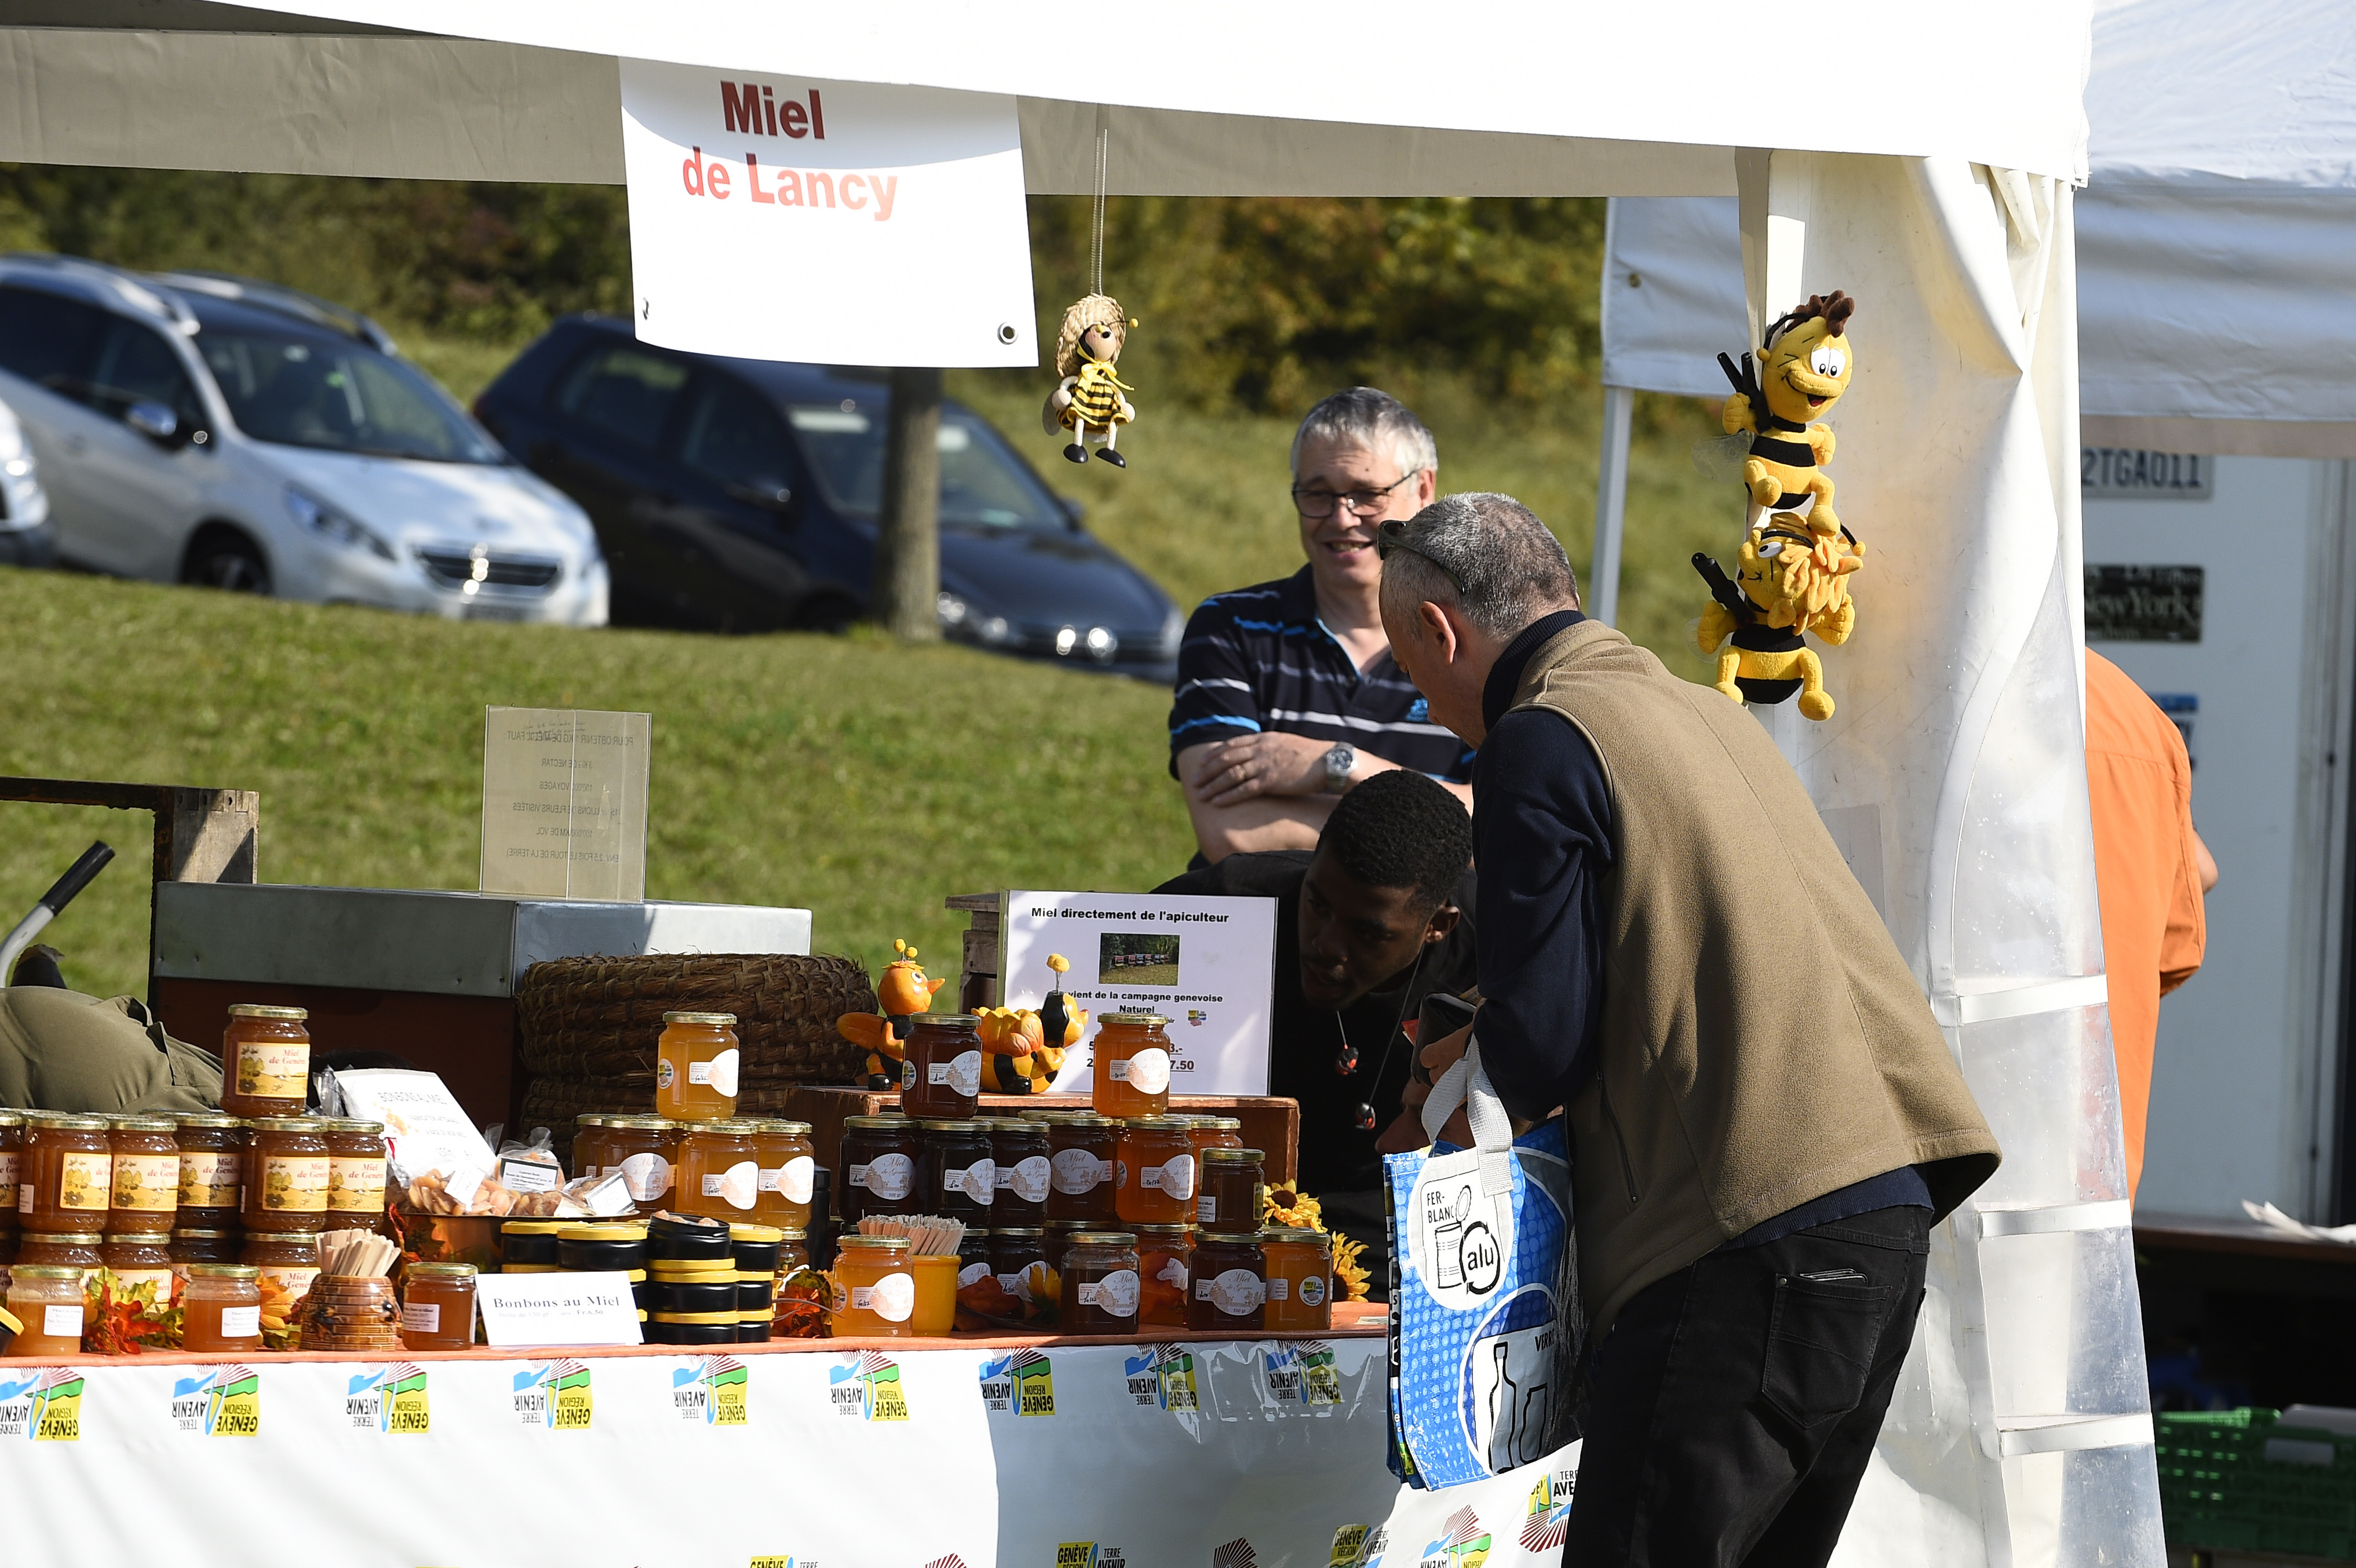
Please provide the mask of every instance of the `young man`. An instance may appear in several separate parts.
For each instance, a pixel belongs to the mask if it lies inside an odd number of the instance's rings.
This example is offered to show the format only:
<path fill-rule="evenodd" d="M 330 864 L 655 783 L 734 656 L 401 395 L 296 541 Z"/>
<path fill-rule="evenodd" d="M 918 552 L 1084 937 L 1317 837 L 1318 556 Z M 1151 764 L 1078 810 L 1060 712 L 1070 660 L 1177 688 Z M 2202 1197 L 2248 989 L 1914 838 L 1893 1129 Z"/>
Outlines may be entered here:
<path fill-rule="evenodd" d="M 1275 897 L 1279 901 L 1270 1092 L 1301 1101 L 1299 1188 L 1321 1199 L 1329 1225 L 1368 1245 L 1367 1262 L 1378 1284 L 1387 1279 L 1381 1166 L 1376 1139 L 1399 1114 L 1416 1049 L 1400 1026 L 1416 1020 L 1426 995 L 1462 993 L 1474 983 L 1471 821 L 1452 793 L 1417 772 L 1397 768 L 1378 774 L 1335 803 L 1314 851 L 1246 852 L 1179 876 L 1156 891 L 1198 895 Z"/>
<path fill-rule="evenodd" d="M 1469 1032 L 1507 1110 L 1534 1120 L 1564 1107 L 1570 1133 L 1580 1285 L 1592 1332 L 1590 1415 L 1565 1560 L 1580 1564 L 1824 1563 L 1834 1550 L 1909 1347 L 1923 1292 L 1929 1229 L 1993 1173 L 1998 1151 L 1910 971 L 1786 762 L 1752 715 L 1578 612 L 1576 583 L 1558 543 L 1528 510 L 1505 496 L 1465 494 L 1383 531 L 1382 609 L 1394 651 L 1440 718 L 1477 750 L 1481 1010 Z M 1421 1052 L 1435 1070 L 1463 1052 L 1462 1033 Z"/>
<path fill-rule="evenodd" d="M 1471 755 L 1454 736 L 1429 719 L 1421 699 L 1388 655 L 1376 600 L 1380 572 L 1373 534 L 1382 521 L 1412 516 L 1436 493 L 1436 449 L 1430 431 L 1396 400 L 1367 387 L 1327 397 L 1304 418 L 1291 446 L 1292 494 L 1308 565 L 1291 577 L 1214 596 L 1196 610 L 1184 633 L 1170 722 L 1173 774 L 1182 785 L 1204 863 L 1239 852 L 1312 847 L 1336 797 L 1378 773 L 1405 767 L 1440 779 L 1468 803 Z"/>

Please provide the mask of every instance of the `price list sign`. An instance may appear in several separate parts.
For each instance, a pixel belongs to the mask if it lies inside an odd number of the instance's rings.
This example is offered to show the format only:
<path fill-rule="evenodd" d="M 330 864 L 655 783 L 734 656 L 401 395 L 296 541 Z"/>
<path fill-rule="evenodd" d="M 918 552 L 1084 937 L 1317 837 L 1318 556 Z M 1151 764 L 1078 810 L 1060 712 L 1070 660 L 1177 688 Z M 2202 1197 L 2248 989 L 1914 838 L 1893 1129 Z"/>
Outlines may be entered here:
<path fill-rule="evenodd" d="M 646 824 L 651 717 L 648 714 L 488 707 L 486 719 L 480 891 L 544 899 L 637 902 L 643 900 Z"/>

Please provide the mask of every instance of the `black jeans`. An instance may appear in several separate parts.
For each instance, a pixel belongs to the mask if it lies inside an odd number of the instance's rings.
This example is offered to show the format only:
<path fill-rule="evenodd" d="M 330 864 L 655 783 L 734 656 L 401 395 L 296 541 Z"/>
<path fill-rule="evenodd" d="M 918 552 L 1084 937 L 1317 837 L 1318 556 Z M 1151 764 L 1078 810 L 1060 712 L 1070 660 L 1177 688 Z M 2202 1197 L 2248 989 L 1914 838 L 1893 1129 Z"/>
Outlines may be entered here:
<path fill-rule="evenodd" d="M 1722 1249 L 1640 1292 L 1622 1309 L 1590 1363 L 1590 1404 L 1564 1559 L 1566 1568 L 1657 1565 L 1661 1568 L 1815 1568 L 1831 1556 L 1874 1445 L 1922 1302 L 1931 1211 L 1901 1207 L 1854 1216 L 1746 1249 Z"/>

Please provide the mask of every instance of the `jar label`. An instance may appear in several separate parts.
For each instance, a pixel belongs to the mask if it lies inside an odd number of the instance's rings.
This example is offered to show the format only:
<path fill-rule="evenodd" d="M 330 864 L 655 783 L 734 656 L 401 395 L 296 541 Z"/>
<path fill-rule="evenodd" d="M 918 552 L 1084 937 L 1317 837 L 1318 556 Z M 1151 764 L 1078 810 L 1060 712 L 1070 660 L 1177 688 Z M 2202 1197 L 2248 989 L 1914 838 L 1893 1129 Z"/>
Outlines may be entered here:
<path fill-rule="evenodd" d="M 1171 1059 L 1169 1052 L 1159 1047 L 1149 1047 L 1137 1052 L 1123 1063 L 1115 1063 L 1113 1076 L 1118 1079 L 1124 1079 L 1132 1090 L 1146 1095 L 1159 1095 L 1167 1091 L 1171 1079 Z"/>
<path fill-rule="evenodd" d="M 1289 1299 L 1289 1282 L 1284 1276 L 1275 1275 L 1265 1280 L 1265 1296 L 1267 1301 L 1284 1301 Z"/>
<path fill-rule="evenodd" d="M 1248 1269 L 1229 1269 L 1212 1278 L 1196 1277 L 1196 1299 L 1209 1301 L 1223 1314 L 1238 1316 L 1247 1316 L 1262 1305 L 1266 1296 L 1265 1284 L 1260 1276 Z"/>
<path fill-rule="evenodd" d="M 257 1338 L 261 1332 L 260 1307 L 257 1304 L 222 1307 L 220 1317 L 221 1337 L 225 1338 Z"/>
<path fill-rule="evenodd" d="M 1052 1181 L 1055 1191 L 1069 1195 L 1087 1194 L 1112 1176 L 1111 1165 L 1087 1150 L 1073 1148 L 1056 1152 L 1052 1157 Z"/>
<path fill-rule="evenodd" d="M 977 1096 L 980 1090 L 983 1054 L 977 1050 L 968 1050 L 958 1055 L 948 1063 L 947 1084 L 958 1096 L 969 1098 Z"/>
<path fill-rule="evenodd" d="M 1166 1258 L 1155 1276 L 1158 1280 L 1174 1285 L 1183 1295 L 1188 1285 L 1188 1268 L 1183 1259 L 1174 1254 Z"/>
<path fill-rule="evenodd" d="M 893 1200 L 905 1198 L 913 1190 L 914 1163 L 910 1156 L 899 1154 L 884 1154 L 865 1165 L 853 1165 L 851 1176 L 853 1185 L 861 1186 L 879 1198 Z"/>
<path fill-rule="evenodd" d="M 439 1334 L 441 1304 L 437 1302 L 423 1303 L 403 1303 L 401 1313 L 401 1326 L 403 1331 L 421 1334 Z"/>
<path fill-rule="evenodd" d="M 913 1059 L 904 1058 L 902 1064 L 902 1079 L 904 1091 L 916 1086 L 916 1065 Z"/>
<path fill-rule="evenodd" d="M 16 1190 L 18 1178 L 19 1160 L 18 1151 L 15 1149 L 0 1150 L 0 1206 L 14 1207 L 17 1200 Z"/>
<path fill-rule="evenodd" d="M 1030 1155 L 1013 1165 L 998 1165 L 994 1166 L 996 1186 L 999 1191 L 1012 1191 L 1019 1200 L 1028 1203 L 1044 1203 L 1051 1184 L 1053 1168 L 1048 1158 L 1043 1155 Z"/>
<path fill-rule="evenodd" d="M 872 1285 L 854 1286 L 851 1292 L 852 1307 L 869 1311 L 888 1322 L 897 1323 L 906 1321 L 912 1314 L 916 1294 L 913 1276 L 903 1272 L 884 1275 Z"/>
<path fill-rule="evenodd" d="M 102 1211 L 111 1207 L 112 1161 L 110 1155 L 69 1150 L 63 1154 L 60 1184 L 59 1207 L 76 1211 Z"/>
<path fill-rule="evenodd" d="M 235 1068 L 238 1090 L 242 1094 L 265 1099 L 304 1100 L 307 1098 L 309 1045 L 242 1040 L 238 1046 Z"/>
<path fill-rule="evenodd" d="M 112 1156 L 111 1208 L 128 1211 L 169 1212 L 177 1208 L 177 1155 L 125 1154 Z"/>
<path fill-rule="evenodd" d="M 787 1202 L 799 1204 L 810 1201 L 814 1185 L 814 1159 L 809 1156 L 797 1156 L 779 1166 L 763 1170 L 760 1174 L 760 1187 L 762 1191 L 779 1194 Z"/>
<path fill-rule="evenodd" d="M 1194 1162 L 1191 1155 L 1173 1157 L 1162 1165 L 1145 1167 L 1141 1174 L 1141 1185 L 1144 1189 L 1159 1191 L 1183 1203 L 1194 1196 Z"/>
<path fill-rule="evenodd" d="M 1078 1293 L 1080 1305 L 1092 1305 L 1109 1316 L 1126 1317 L 1135 1316 L 1140 1294 L 1140 1281 L 1135 1270 L 1122 1269 L 1111 1272 L 1097 1282 L 1079 1284 Z"/>
<path fill-rule="evenodd" d="M 519 1193 L 553 1190 L 563 1184 L 562 1168 L 551 1155 L 546 1160 L 509 1156 L 498 1159 L 498 1178 L 499 1185 L 510 1191 Z"/>
<path fill-rule="evenodd" d="M 1304 1305 L 1313 1307 L 1323 1305 L 1328 1294 L 1327 1281 L 1322 1276 L 1312 1274 L 1300 1281 L 1299 1298 Z"/>
<path fill-rule="evenodd" d="M 734 1099 L 737 1096 L 740 1056 L 737 1050 L 729 1048 L 708 1061 L 691 1062 L 688 1070 L 689 1081 L 693 1084 L 709 1086 L 723 1097 Z"/>
<path fill-rule="evenodd" d="M 1217 1219 L 1217 1207 L 1215 1197 L 1207 1187 L 1198 1197 L 1196 1212 L 1198 1224 L 1210 1224 Z"/>
<path fill-rule="evenodd" d="M 81 1305 L 45 1305 L 43 1317 L 43 1335 L 51 1337 L 70 1337 L 79 1340 L 82 1333 L 84 1310 Z"/>
<path fill-rule="evenodd" d="M 168 1305 L 175 1278 L 173 1271 L 167 1267 L 117 1269 L 112 1271 L 119 1297 L 131 1287 L 142 1284 L 154 1285 L 155 1292 L 155 1301 L 159 1307 Z"/>
<path fill-rule="evenodd" d="M 330 1176 L 330 1160 L 326 1156 L 265 1155 L 262 1161 L 263 1183 L 263 1206 L 268 1209 L 305 1212 L 326 1212 Z"/>
<path fill-rule="evenodd" d="M 970 1200 L 986 1206 L 992 1203 L 995 1191 L 995 1176 L 993 1164 L 986 1159 L 976 1162 L 964 1169 L 945 1169 L 942 1174 L 943 1187 L 948 1192 L 964 1194 Z"/>
<path fill-rule="evenodd" d="M 961 1267 L 958 1276 L 958 1287 L 961 1289 L 991 1276 L 991 1271 L 987 1262 L 977 1262 Z"/>
<path fill-rule="evenodd" d="M 304 1265 L 263 1264 L 259 1266 L 259 1279 L 271 1285 L 290 1299 L 298 1299 L 307 1294 L 322 1270 L 316 1266 Z"/>
<path fill-rule="evenodd" d="M 194 1151 L 179 1155 L 178 1205 L 183 1208 L 221 1208 L 237 1206 L 241 1176 L 242 1158 L 234 1152 Z"/>
<path fill-rule="evenodd" d="M 742 1210 L 754 1208 L 759 1191 L 757 1165 L 751 1161 L 740 1161 L 723 1172 L 705 1173 L 701 1178 L 701 1197 L 721 1197 L 732 1207 Z"/>
<path fill-rule="evenodd" d="M 669 1090 L 676 1080 L 677 1074 L 675 1066 L 670 1059 L 666 1057 L 659 1058 L 657 1079 L 658 1090 Z"/>
<path fill-rule="evenodd" d="M 669 1190 L 674 1179 L 673 1165 L 661 1154 L 649 1151 L 628 1155 L 619 1166 L 631 1197 L 637 1202 L 647 1202 L 658 1198 Z"/>
<path fill-rule="evenodd" d="M 330 1157 L 328 1208 L 332 1211 L 381 1212 L 385 1206 L 386 1162 L 383 1158 L 352 1156 Z M 507 1180 L 503 1162 L 502 1183 L 512 1190 L 526 1190 Z"/>

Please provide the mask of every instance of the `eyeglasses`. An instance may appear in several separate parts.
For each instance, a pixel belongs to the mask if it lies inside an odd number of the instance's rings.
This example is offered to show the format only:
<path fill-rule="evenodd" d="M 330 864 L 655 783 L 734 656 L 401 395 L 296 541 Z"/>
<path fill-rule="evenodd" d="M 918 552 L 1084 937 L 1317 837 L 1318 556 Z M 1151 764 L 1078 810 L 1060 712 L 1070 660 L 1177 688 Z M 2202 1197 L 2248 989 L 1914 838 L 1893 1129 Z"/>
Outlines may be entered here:
<path fill-rule="evenodd" d="M 1323 520 L 1333 515 L 1337 503 L 1345 504 L 1353 514 L 1362 517 L 1373 516 L 1384 509 L 1391 493 L 1424 471 L 1415 468 L 1403 475 L 1390 485 L 1376 489 L 1337 492 L 1324 488 L 1306 489 L 1297 484 L 1292 487 L 1291 495 L 1301 517 L 1313 521 Z"/>
<path fill-rule="evenodd" d="M 1405 520 L 1386 520 L 1377 527 L 1376 543 L 1378 560 L 1387 561 L 1395 550 L 1420 557 L 1444 575 L 1461 597 L 1465 592 L 1463 584 L 1452 569 L 1407 540 Z"/>

